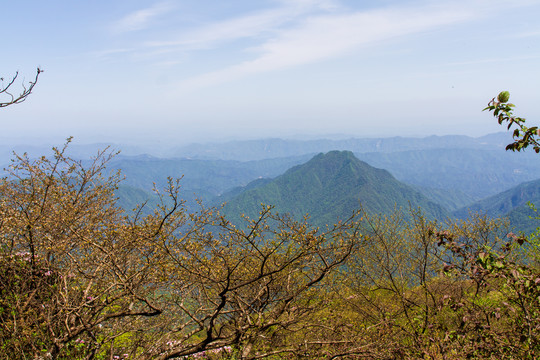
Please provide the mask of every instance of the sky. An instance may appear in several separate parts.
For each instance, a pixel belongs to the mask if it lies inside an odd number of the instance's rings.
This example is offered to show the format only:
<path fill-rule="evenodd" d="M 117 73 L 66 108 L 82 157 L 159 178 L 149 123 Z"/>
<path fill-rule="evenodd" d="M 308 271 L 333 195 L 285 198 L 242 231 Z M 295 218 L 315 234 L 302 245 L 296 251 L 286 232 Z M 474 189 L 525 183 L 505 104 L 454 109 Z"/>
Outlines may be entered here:
<path fill-rule="evenodd" d="M 0 109 L 1 141 L 60 141 L 71 135 L 81 142 L 178 143 L 281 137 L 292 138 L 420 136 L 455 134 L 478 136 L 503 130 L 483 108 L 501 90 L 509 90 L 517 114 L 533 121 L 540 118 L 540 23 L 540 0 L 162 0 L 155 1 L 135 0 L 19 0 L 2 2 L 3 38 L 0 53 L 0 76 L 7 80 L 19 71 L 18 86 L 33 79 L 37 66 L 44 70 L 32 94 L 24 103 Z"/>

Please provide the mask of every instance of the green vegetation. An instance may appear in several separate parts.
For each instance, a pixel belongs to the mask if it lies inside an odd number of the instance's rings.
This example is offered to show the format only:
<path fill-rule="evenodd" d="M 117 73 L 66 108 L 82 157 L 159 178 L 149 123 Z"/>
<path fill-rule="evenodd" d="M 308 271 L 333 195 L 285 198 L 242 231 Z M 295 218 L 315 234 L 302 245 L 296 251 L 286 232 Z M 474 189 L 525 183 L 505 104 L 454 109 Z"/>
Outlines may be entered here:
<path fill-rule="evenodd" d="M 172 180 L 159 198 L 160 205 L 147 216 L 141 207 L 127 214 L 117 205 L 115 195 L 119 182 L 119 175 L 104 176 L 105 165 L 113 156 L 101 152 L 87 168 L 65 155 L 65 149 L 55 149 L 54 159 L 41 158 L 33 161 L 24 156 L 18 158 L 8 170 L 10 175 L 0 181 L 0 262 L 2 274 L 2 302 L 0 306 L 0 354 L 5 358 L 106 359 L 166 359 L 194 355 L 234 346 L 242 358 L 251 358 L 262 354 L 298 352 L 301 345 L 295 342 L 290 344 L 283 338 L 300 333 L 305 320 L 326 305 L 317 291 L 326 287 L 327 277 L 338 269 L 351 254 L 359 236 L 355 217 L 325 231 L 310 228 L 306 224 L 272 214 L 271 208 L 264 208 L 257 219 L 246 225 L 244 230 L 236 228 L 214 209 L 201 208 L 197 213 L 187 213 L 178 195 L 178 183 Z"/>
<path fill-rule="evenodd" d="M 309 214 L 311 223 L 320 226 L 333 223 L 353 212 L 361 206 L 370 213 L 391 214 L 396 207 L 404 209 L 421 207 L 429 218 L 444 219 L 450 215 L 446 210 L 431 201 L 412 188 L 398 181 L 385 170 L 374 168 L 359 160 L 350 152 L 333 151 L 326 154 L 319 154 L 305 164 L 297 166 L 269 182 L 259 182 L 260 186 L 253 186 L 249 189 L 230 199 L 223 199 L 227 202 L 224 211 L 226 215 L 237 222 L 242 213 L 250 217 L 256 217 L 260 203 L 273 204 L 279 213 L 288 213 L 297 218 L 301 218 L 305 214 Z"/>
<path fill-rule="evenodd" d="M 513 228 L 526 233 L 531 233 L 538 225 L 536 220 L 529 218 L 535 214 L 529 207 L 529 203 L 536 204 L 540 204 L 540 180 L 534 180 L 536 181 L 526 182 L 501 193 L 477 202 L 454 212 L 457 217 L 463 219 L 469 216 L 470 213 L 484 213 L 493 218 L 502 217 L 508 217 Z"/>
<path fill-rule="evenodd" d="M 284 198 L 296 200 L 295 211 L 314 210 L 313 221 L 334 221 L 335 214 L 349 210 L 350 216 L 322 229 L 284 215 L 277 215 L 271 206 L 262 206 L 257 216 L 240 224 L 231 223 L 219 209 L 201 207 L 195 212 L 188 212 L 179 196 L 179 182 L 169 178 L 163 191 L 155 195 L 156 207 L 146 210 L 143 204 L 128 213 L 118 205 L 116 194 L 134 189 L 120 188 L 120 174 L 106 175 L 105 167 L 114 157 L 102 152 L 87 166 L 67 156 L 66 149 L 55 149 L 53 158 L 17 157 L 0 183 L 0 359 L 187 359 L 449 359 L 539 359 L 540 353 L 540 242 L 537 235 L 526 237 L 509 231 L 507 222 L 476 214 L 464 221 L 438 221 L 442 208 L 430 205 L 421 194 L 395 180 L 387 171 L 370 167 L 347 152 L 324 153 L 270 181 L 261 180 L 237 197 L 263 194 L 285 209 Z M 537 140 L 520 121 L 515 150 L 520 150 Z M 505 93 L 490 103 L 489 110 L 508 113 Z M 405 202 L 431 209 L 430 217 L 415 208 L 406 212 L 393 207 Z M 358 196 L 365 207 L 373 212 L 352 210 Z"/>
<path fill-rule="evenodd" d="M 149 193 L 153 191 L 154 186 L 161 189 L 167 186 L 167 177 L 182 178 L 181 182 L 183 197 L 189 210 L 194 212 L 197 208 L 197 198 L 207 203 L 213 201 L 216 197 L 228 190 L 241 185 L 245 185 L 257 177 L 274 177 L 282 173 L 290 167 L 306 161 L 309 157 L 303 156 L 278 159 L 270 159 L 246 162 L 234 161 L 183 159 L 162 159 L 151 157 L 124 157 L 117 159 L 112 159 L 108 166 L 108 170 L 121 170 L 125 178 L 123 184 Z M 126 204 L 128 211 L 132 209 L 132 204 L 138 200 L 128 199 L 131 193 L 119 192 L 119 196 L 122 202 Z"/>

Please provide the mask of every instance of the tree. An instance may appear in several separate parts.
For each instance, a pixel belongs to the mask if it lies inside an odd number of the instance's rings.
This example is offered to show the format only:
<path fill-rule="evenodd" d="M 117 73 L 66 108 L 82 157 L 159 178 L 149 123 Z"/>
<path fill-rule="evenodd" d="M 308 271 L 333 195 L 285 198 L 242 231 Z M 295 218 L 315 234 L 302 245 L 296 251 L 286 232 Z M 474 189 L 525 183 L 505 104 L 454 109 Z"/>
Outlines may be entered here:
<path fill-rule="evenodd" d="M 426 221 L 421 211 L 411 211 L 412 221 L 407 221 L 400 210 L 391 216 L 364 216 L 360 241 L 364 246 L 358 246 L 341 273 L 339 283 L 344 284 L 332 293 L 334 306 L 322 313 L 327 322 L 341 329 L 339 334 L 327 332 L 326 336 L 337 344 L 341 340 L 342 347 L 333 346 L 329 358 L 410 359 L 495 359 L 537 359 L 540 355 L 540 270 L 536 261 L 538 252 L 529 252 L 526 246 L 537 246 L 524 236 L 509 232 L 507 221 L 474 214 L 468 221 L 439 223 Z M 512 114 L 513 105 L 507 103 L 510 94 L 504 92 L 491 101 L 487 109 L 494 110 L 499 122 L 519 126 L 514 133 L 515 142 L 506 149 L 519 151 L 530 145 L 538 147 L 536 127 L 526 128 L 523 120 Z"/>
<path fill-rule="evenodd" d="M 160 194 L 161 204 L 150 216 L 141 216 L 144 204 L 127 214 L 117 206 L 114 193 L 119 181 L 119 174 L 106 174 L 105 166 L 114 154 L 100 152 L 88 167 L 66 155 L 67 144 L 63 149 L 54 149 L 54 157 L 31 160 L 24 155 L 17 157 L 9 169 L 9 175 L 0 181 L 0 324 L 1 352 L 9 358 L 99 359 L 103 358 L 164 359 L 214 352 L 225 354 L 233 350 L 242 360 L 286 353 L 293 356 L 305 353 L 307 344 L 301 334 L 320 324 L 312 315 L 328 305 L 323 294 L 328 277 L 346 261 L 357 245 L 359 234 L 355 212 L 351 218 L 323 231 L 274 213 L 271 207 L 263 207 L 260 216 L 247 222 L 245 228 L 237 228 L 219 214 L 219 209 L 201 207 L 199 213 L 187 214 L 179 197 L 179 183 L 170 179 L 168 188 Z M 312 354 L 316 354 L 323 339 L 312 336 Z"/>
<path fill-rule="evenodd" d="M 38 80 L 40 74 L 44 71 L 38 67 L 36 73 L 34 80 L 29 82 L 26 86 L 23 80 L 22 87 L 22 91 L 13 93 L 11 91 L 19 75 L 18 71 L 4 86 L 4 78 L 0 78 L 0 96 L 8 100 L 0 100 L 0 108 L 24 102 L 31 93 Z"/>
<path fill-rule="evenodd" d="M 86 166 L 67 155 L 69 140 L 62 149 L 53 148 L 53 157 L 31 160 L 25 155 L 17 156 L 0 182 L 0 355 L 5 358 L 60 359 L 293 359 L 305 358 L 334 359 L 463 359 L 534 359 L 540 357 L 540 270 L 521 249 L 529 239 L 509 233 L 504 222 L 479 216 L 463 222 L 434 223 L 426 220 L 420 210 L 411 210 L 410 222 L 399 210 L 392 217 L 368 216 L 358 209 L 349 218 L 323 229 L 310 227 L 306 217 L 300 222 L 274 212 L 272 206 L 263 206 L 258 217 L 245 220 L 244 226 L 235 226 L 220 214 L 220 208 L 204 208 L 188 214 L 180 197 L 180 183 L 171 179 L 159 196 L 161 203 L 149 216 L 143 216 L 145 203 L 128 213 L 117 206 L 115 194 L 121 174 L 107 172 L 106 165 L 115 154 L 103 150 Z M 500 96 L 494 109 L 506 98 Z"/>

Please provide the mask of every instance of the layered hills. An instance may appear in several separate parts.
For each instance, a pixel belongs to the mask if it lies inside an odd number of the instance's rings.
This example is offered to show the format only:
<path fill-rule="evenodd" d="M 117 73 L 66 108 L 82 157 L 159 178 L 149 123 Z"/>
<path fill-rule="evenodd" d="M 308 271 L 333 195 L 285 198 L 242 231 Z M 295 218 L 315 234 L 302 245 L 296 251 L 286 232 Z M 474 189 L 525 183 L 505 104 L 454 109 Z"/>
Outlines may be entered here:
<path fill-rule="evenodd" d="M 540 207 L 540 180 L 534 181 L 526 182 L 493 196 L 483 199 L 463 208 L 456 210 L 453 214 L 458 218 L 464 219 L 468 217 L 470 213 L 481 213 L 493 218 L 502 217 L 508 217 L 512 227 L 526 233 L 534 231 L 540 224 L 538 220 L 533 218 L 539 215 L 530 209 L 529 203 Z"/>
<path fill-rule="evenodd" d="M 181 198 L 186 201 L 187 210 L 196 210 L 196 200 L 198 199 L 208 202 L 232 188 L 247 184 L 256 178 L 272 178 L 281 174 L 291 167 L 309 160 L 309 155 L 276 159 L 269 159 L 245 162 L 226 160 L 204 160 L 180 158 L 164 159 L 148 156 L 140 156 L 132 157 L 120 156 L 114 159 L 107 167 L 111 170 L 120 170 L 125 179 L 122 184 L 130 187 L 122 189 L 118 195 L 123 205 L 130 209 L 132 204 L 138 202 L 128 199 L 132 195 L 138 200 L 144 198 L 144 192 L 151 203 L 155 203 L 152 191 L 155 186 L 160 191 L 166 186 L 168 176 L 174 179 L 181 178 Z M 139 189 L 138 193 L 133 189 Z"/>
<path fill-rule="evenodd" d="M 288 213 L 298 218 L 309 213 L 311 223 L 318 225 L 331 224 L 349 215 L 361 206 L 368 212 L 389 214 L 397 208 L 421 207 L 429 218 L 443 219 L 451 215 L 441 206 L 432 201 L 410 186 L 398 181 L 386 170 L 375 168 L 360 160 L 350 151 L 332 151 L 325 154 L 318 154 L 305 164 L 293 167 L 281 175 L 271 180 L 259 180 L 243 189 L 237 189 L 219 198 L 227 203 L 223 211 L 232 219 L 238 221 L 242 213 L 252 218 L 257 216 L 262 203 L 274 205 L 279 213 Z"/>
<path fill-rule="evenodd" d="M 433 136 L 422 138 L 353 138 L 302 140 L 266 139 L 183 146 L 153 144 L 149 147 L 112 146 L 123 151 L 108 164 L 108 170 L 121 170 L 125 178 L 117 192 L 120 205 L 129 211 L 141 202 L 148 201 L 147 210 L 151 211 L 159 200 L 151 191 L 154 185 L 160 190 L 166 185 L 167 177 L 181 178 L 181 197 L 186 200 L 187 211 L 197 210 L 196 199 L 201 199 L 206 204 L 218 204 L 227 200 L 239 210 L 255 216 L 262 202 L 276 205 L 280 211 L 302 214 L 308 213 L 318 221 L 332 221 L 337 217 L 347 216 L 350 210 L 360 205 L 373 212 L 386 212 L 395 205 L 408 207 L 409 202 L 425 207 L 434 204 L 453 212 L 454 216 L 462 218 L 473 212 L 481 212 L 493 217 L 508 216 L 517 228 L 531 229 L 537 224 L 527 217 L 532 214 L 526 203 L 529 201 L 540 206 L 540 184 L 535 180 L 540 179 L 540 156 L 534 152 L 516 153 L 504 151 L 504 147 L 511 139 L 511 134 L 499 133 L 476 138 L 464 136 Z M 0 147 L 0 163 L 7 165 L 12 150 L 27 151 L 30 158 L 50 152 L 47 147 L 26 145 L 18 148 L 3 143 Z M 69 156 L 85 160 L 106 144 L 80 145 L 70 144 Z M 346 150 L 348 165 L 337 155 Z M 387 181 L 390 172 L 392 179 Z"/>
<path fill-rule="evenodd" d="M 362 160 L 367 162 L 373 166 L 389 170 L 398 180 L 422 188 L 441 189 L 451 194 L 454 199 L 459 198 L 459 193 L 467 195 L 471 203 L 506 190 L 523 182 L 530 181 L 540 178 L 540 157 L 533 152 L 521 153 L 508 152 L 503 149 L 494 150 L 478 149 L 439 148 L 435 149 L 412 150 L 388 153 L 384 152 L 355 154 Z"/>

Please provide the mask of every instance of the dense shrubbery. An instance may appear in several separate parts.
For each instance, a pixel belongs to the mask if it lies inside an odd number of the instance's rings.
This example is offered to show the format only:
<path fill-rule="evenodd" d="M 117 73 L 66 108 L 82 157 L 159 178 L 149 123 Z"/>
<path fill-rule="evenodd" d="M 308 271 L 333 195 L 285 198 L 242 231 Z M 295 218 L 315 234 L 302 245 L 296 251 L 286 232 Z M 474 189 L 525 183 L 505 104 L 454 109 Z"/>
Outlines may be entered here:
<path fill-rule="evenodd" d="M 324 231 L 311 228 L 304 223 L 272 214 L 271 208 L 263 208 L 260 217 L 250 222 L 242 230 L 233 226 L 214 209 L 203 208 L 196 214 L 186 214 L 178 197 L 178 185 L 171 180 L 160 205 L 151 215 L 143 217 L 140 207 L 127 216 L 115 203 L 114 191 L 118 183 L 117 175 L 105 176 L 104 166 L 111 156 L 101 153 L 88 168 L 66 156 L 64 150 L 56 150 L 53 160 L 43 158 L 33 161 L 21 156 L 10 168 L 10 176 L 0 181 L 0 257 L 4 284 L 1 316 L 2 355 L 6 358 L 115 358 L 162 359 L 194 355 L 233 345 L 243 359 L 273 353 L 297 353 L 301 344 L 290 339 L 299 338 L 313 312 L 326 305 L 319 295 L 327 276 L 344 262 L 356 246 L 359 233 L 354 218 Z"/>
<path fill-rule="evenodd" d="M 119 176 L 104 174 L 109 155 L 102 153 L 86 168 L 65 155 L 65 149 L 55 150 L 54 158 L 31 161 L 22 155 L 13 163 L 8 177 L 0 180 L 0 358 L 7 359 L 296 359 L 367 359 L 534 359 L 540 357 L 540 276 L 537 242 L 508 232 L 504 222 L 477 216 L 466 222 L 441 224 L 426 220 L 418 210 L 405 216 L 398 211 L 391 217 L 368 217 L 357 211 L 347 220 L 323 230 L 274 214 L 271 207 L 263 207 L 259 218 L 248 221 L 244 229 L 233 226 L 215 209 L 202 208 L 196 213 L 188 215 L 178 197 L 178 184 L 170 180 L 159 207 L 146 217 L 140 207 L 128 215 L 116 206 L 114 194 Z"/>

